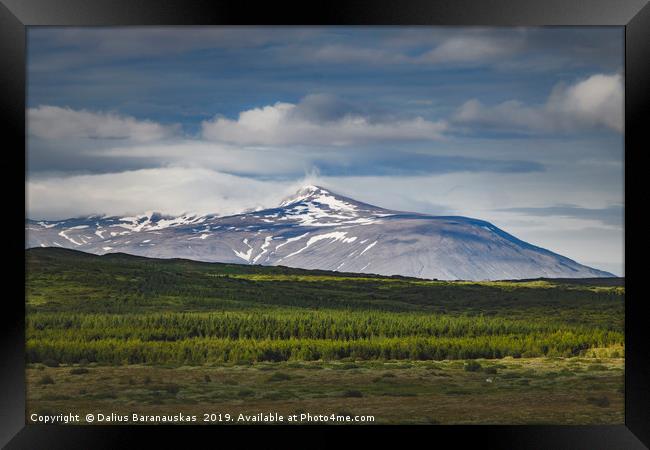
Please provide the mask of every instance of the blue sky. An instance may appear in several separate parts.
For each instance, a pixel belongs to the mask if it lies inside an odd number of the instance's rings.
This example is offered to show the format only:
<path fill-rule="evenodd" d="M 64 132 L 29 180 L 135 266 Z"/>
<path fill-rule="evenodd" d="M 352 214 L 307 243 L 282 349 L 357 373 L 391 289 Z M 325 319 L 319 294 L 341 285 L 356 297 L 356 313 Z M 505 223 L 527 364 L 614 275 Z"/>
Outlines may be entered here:
<path fill-rule="evenodd" d="M 602 269 L 623 274 L 623 28 L 592 28 L 299 27 L 33 28 L 28 30 L 28 210 L 32 218 L 59 218 L 92 213 L 125 214 L 154 210 L 172 214 L 189 211 L 226 214 L 271 205 L 303 183 L 315 183 L 363 201 L 397 209 L 483 218 L 523 239 Z"/>

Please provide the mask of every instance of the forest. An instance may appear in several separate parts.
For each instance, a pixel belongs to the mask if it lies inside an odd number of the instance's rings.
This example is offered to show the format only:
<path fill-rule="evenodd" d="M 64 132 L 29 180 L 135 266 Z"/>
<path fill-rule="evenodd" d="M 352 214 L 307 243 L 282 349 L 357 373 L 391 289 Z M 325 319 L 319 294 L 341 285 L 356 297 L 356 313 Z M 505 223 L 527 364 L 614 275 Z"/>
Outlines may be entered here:
<path fill-rule="evenodd" d="M 204 364 L 334 360 L 446 360 L 484 358 L 569 357 L 584 354 L 591 349 L 612 348 L 612 357 L 620 357 L 624 340 L 624 287 L 621 279 L 583 280 L 539 280 L 487 282 L 457 282 L 352 274 L 287 268 L 194 262 L 185 260 L 158 260 L 119 254 L 96 256 L 70 250 L 46 248 L 26 250 L 26 310 L 27 358 L 30 363 L 61 364 L 94 363 L 113 365 L 146 364 L 200 365 Z"/>

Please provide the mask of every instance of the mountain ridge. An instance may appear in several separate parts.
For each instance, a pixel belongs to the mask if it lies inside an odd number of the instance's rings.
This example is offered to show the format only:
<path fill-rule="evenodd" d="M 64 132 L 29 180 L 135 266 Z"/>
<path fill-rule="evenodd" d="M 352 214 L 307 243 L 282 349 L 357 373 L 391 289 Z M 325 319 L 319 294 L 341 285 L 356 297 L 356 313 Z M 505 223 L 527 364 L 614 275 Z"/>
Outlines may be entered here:
<path fill-rule="evenodd" d="M 585 266 L 563 256 L 521 240 L 484 220 L 458 216 L 438 216 L 385 209 L 336 194 L 325 188 L 309 184 L 284 200 L 276 207 L 227 216 L 186 214 L 175 217 L 152 212 L 128 217 L 102 217 L 94 216 L 53 221 L 26 220 L 27 247 L 63 247 L 99 254 L 119 252 L 147 257 L 170 258 L 177 257 L 199 261 L 255 264 L 377 274 L 448 280 L 483 280 L 537 278 L 570 278 L 613 277 L 611 273 Z"/>

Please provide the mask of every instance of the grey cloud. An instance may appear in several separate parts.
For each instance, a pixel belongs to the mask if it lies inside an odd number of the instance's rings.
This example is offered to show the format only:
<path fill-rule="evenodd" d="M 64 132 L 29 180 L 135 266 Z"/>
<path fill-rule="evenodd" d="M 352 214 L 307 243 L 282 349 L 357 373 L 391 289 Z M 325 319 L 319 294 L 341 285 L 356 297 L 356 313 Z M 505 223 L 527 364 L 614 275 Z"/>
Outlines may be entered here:
<path fill-rule="evenodd" d="M 138 120 L 132 117 L 119 115 L 111 112 L 98 112 L 83 110 L 75 110 L 65 107 L 43 105 L 27 109 L 27 123 L 29 134 L 39 138 L 48 140 L 65 139 L 109 139 L 130 140 L 140 142 L 159 140 L 170 137 L 177 132 L 178 127 L 171 126 L 167 127 L 148 120 Z"/>
<path fill-rule="evenodd" d="M 445 40 L 431 50 L 423 54 L 418 58 L 418 62 L 431 63 L 461 63 L 480 64 L 486 62 L 494 62 L 507 57 L 510 57 L 522 51 L 525 46 L 524 41 L 516 35 L 508 38 L 480 35 L 466 35 L 449 38 Z"/>
<path fill-rule="evenodd" d="M 371 124 L 387 123 L 403 120 L 413 119 L 413 116 L 402 115 L 396 114 L 387 110 L 371 104 L 356 104 L 331 94 L 310 94 L 303 97 L 288 114 L 289 118 L 299 120 L 303 120 L 314 123 L 323 123 L 340 121 L 346 118 L 361 118 Z"/>
<path fill-rule="evenodd" d="M 621 205 L 614 205 L 603 208 L 586 208 L 575 205 L 557 205 L 546 207 L 521 207 L 500 209 L 497 211 L 509 212 L 534 216 L 546 217 L 547 216 L 555 216 L 582 219 L 593 220 L 598 221 L 606 225 L 617 226 L 622 226 L 624 217 L 624 207 Z"/>
<path fill-rule="evenodd" d="M 332 95 L 324 94 L 313 94 L 305 96 L 290 112 L 290 117 L 306 120 L 312 122 L 332 122 L 343 119 L 346 115 L 358 115 L 362 113 L 361 109 L 350 103 L 342 100 Z"/>
<path fill-rule="evenodd" d="M 283 62 L 289 62 L 368 65 L 377 66 L 408 65 L 468 65 L 472 66 L 499 63 L 503 58 L 512 57 L 525 49 L 524 33 L 514 30 L 496 32 L 488 29 L 461 29 L 463 30 L 417 28 L 411 39 L 400 39 L 395 31 L 384 33 L 379 43 L 373 39 L 363 43 L 357 39 L 355 43 L 345 42 L 335 44 L 314 40 L 273 48 L 271 53 Z"/>
<path fill-rule="evenodd" d="M 615 30 L 557 28 L 553 29 L 519 28 L 488 28 L 468 27 L 460 28 L 428 27 L 376 28 L 371 32 L 369 28 L 286 27 L 246 27 L 199 26 L 180 28 L 174 27 L 48 28 L 31 29 L 28 33 L 28 45 L 41 51 L 36 54 L 28 53 L 30 71 L 49 72 L 97 64 L 105 65 L 108 61 L 124 61 L 216 49 L 256 49 L 277 64 L 297 64 L 314 63 L 387 66 L 404 64 L 463 65 L 484 65 L 507 70 L 556 70 L 561 67 L 591 65 L 607 70 L 615 70 L 622 65 L 622 31 L 617 35 Z"/>
<path fill-rule="evenodd" d="M 255 47 L 298 40 L 314 34 L 315 31 L 308 28 L 258 27 L 198 26 L 178 28 L 179 27 L 112 27 L 84 28 L 78 27 L 30 29 L 28 33 L 28 45 L 36 47 L 41 51 L 37 58 L 30 58 L 30 70 L 40 71 L 63 70 L 95 63 L 104 64 L 109 61 L 120 61 L 138 58 L 182 53 L 206 49 L 221 49 Z"/>

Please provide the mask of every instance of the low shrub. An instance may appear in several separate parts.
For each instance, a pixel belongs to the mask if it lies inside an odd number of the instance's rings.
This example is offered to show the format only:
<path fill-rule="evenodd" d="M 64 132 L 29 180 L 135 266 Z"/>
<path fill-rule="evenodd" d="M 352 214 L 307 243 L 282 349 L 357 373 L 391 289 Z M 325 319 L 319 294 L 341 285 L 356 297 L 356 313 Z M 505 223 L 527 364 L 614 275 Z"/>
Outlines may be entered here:
<path fill-rule="evenodd" d="M 360 367 L 356 364 L 352 363 L 345 363 L 337 367 L 338 369 L 343 370 L 349 370 L 358 368 Z"/>
<path fill-rule="evenodd" d="M 359 398 L 363 397 L 363 393 L 361 391 L 355 390 L 347 390 L 343 392 L 342 397 L 349 398 Z"/>
<path fill-rule="evenodd" d="M 267 379 L 267 381 L 273 382 L 278 381 L 283 381 L 290 380 L 291 376 L 285 373 L 281 372 L 276 372 Z"/>
<path fill-rule="evenodd" d="M 249 397 L 253 396 L 255 392 L 253 390 L 247 389 L 241 389 L 237 394 L 238 397 L 243 397 L 241 398 Z"/>
<path fill-rule="evenodd" d="M 179 385 L 174 383 L 170 383 L 165 386 L 165 391 L 171 394 L 176 394 L 180 391 L 180 387 Z"/>
<path fill-rule="evenodd" d="M 608 397 L 603 395 L 604 396 L 594 397 L 589 397 L 587 398 L 587 402 L 596 406 L 601 407 L 606 407 L 610 405 L 610 401 L 609 401 Z"/>
<path fill-rule="evenodd" d="M 54 384 L 54 382 L 53 378 L 49 375 L 44 375 L 38 380 L 38 384 L 43 385 Z"/>
<path fill-rule="evenodd" d="M 482 366 L 481 365 L 481 364 L 476 361 L 469 361 L 464 364 L 464 370 L 470 372 L 476 372 L 480 370 Z"/>

